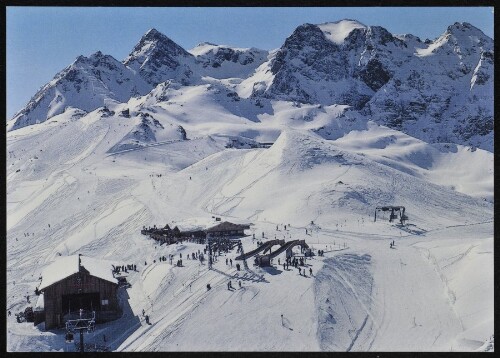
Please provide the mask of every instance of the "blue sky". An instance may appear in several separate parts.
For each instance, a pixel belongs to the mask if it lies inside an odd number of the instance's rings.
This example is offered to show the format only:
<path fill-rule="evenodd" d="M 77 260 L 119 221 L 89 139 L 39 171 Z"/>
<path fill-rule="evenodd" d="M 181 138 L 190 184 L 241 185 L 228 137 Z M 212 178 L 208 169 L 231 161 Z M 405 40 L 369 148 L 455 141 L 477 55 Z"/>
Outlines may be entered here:
<path fill-rule="evenodd" d="M 99 50 L 120 60 L 124 59 L 147 30 L 154 27 L 187 50 L 204 41 L 240 47 L 255 47 L 269 50 L 280 47 L 287 37 L 301 24 L 331 22 L 346 18 L 358 20 L 366 25 L 376 25 L 384 27 L 393 34 L 411 33 L 424 39 L 434 39 L 444 32 L 448 26 L 456 22 L 469 22 L 493 38 L 493 13 L 491 7 L 429 7 L 425 8 L 405 7 L 392 8 L 388 7 L 312 8 L 303 7 L 287 8 L 148 8 L 37 7 L 7 7 L 7 42 L 7 120 L 24 106 L 40 87 L 52 79 L 55 74 L 71 63 L 80 55 L 87 56 Z"/>

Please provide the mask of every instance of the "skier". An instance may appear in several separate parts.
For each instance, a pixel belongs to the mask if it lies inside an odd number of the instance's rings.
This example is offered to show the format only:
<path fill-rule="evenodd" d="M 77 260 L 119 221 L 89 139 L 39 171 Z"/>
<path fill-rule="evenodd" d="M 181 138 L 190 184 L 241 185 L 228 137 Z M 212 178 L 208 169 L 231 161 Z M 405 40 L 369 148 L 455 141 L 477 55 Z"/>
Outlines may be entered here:
<path fill-rule="evenodd" d="M 239 288 L 241 289 L 242 288 L 242 284 L 240 279 L 239 284 Z"/>
<path fill-rule="evenodd" d="M 278 257 L 278 265 L 280 265 L 280 259 Z"/>
<path fill-rule="evenodd" d="M 301 275 L 301 268 L 298 268 L 299 272 L 299 275 Z"/>
<path fill-rule="evenodd" d="M 8 310 L 8 316 L 11 316 L 11 312 L 12 311 Z"/>
<path fill-rule="evenodd" d="M 230 264 L 232 268 L 232 259 L 230 259 Z"/>
<path fill-rule="evenodd" d="M 309 270 L 311 277 L 312 275 L 312 268 L 310 268 Z"/>
<path fill-rule="evenodd" d="M 143 308 L 142 310 L 142 314 L 144 317 L 145 313 L 145 310 Z"/>

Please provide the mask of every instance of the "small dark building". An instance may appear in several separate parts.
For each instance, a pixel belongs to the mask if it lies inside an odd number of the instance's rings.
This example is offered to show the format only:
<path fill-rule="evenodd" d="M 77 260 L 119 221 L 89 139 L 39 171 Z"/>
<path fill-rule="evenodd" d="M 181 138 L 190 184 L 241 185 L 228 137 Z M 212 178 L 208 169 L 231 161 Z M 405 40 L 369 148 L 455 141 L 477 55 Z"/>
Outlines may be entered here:
<path fill-rule="evenodd" d="M 221 236 L 245 236 L 244 230 L 251 227 L 248 225 L 244 225 L 236 224 L 225 221 L 217 225 L 206 230 L 207 234 L 211 235 L 212 237 Z"/>
<path fill-rule="evenodd" d="M 261 267 L 270 267 L 271 265 L 270 260 L 270 256 L 268 255 L 256 255 L 255 260 L 255 265 L 257 265 Z"/>
<path fill-rule="evenodd" d="M 42 273 L 42 281 L 39 288 L 43 302 L 37 303 L 37 322 L 44 316 L 46 329 L 61 327 L 68 318 L 78 314 L 80 309 L 96 312 L 96 322 L 103 322 L 119 318 L 121 313 L 117 297 L 118 281 L 113 275 L 111 262 L 109 262 L 78 255 L 74 255 L 60 258 L 44 269 Z"/>

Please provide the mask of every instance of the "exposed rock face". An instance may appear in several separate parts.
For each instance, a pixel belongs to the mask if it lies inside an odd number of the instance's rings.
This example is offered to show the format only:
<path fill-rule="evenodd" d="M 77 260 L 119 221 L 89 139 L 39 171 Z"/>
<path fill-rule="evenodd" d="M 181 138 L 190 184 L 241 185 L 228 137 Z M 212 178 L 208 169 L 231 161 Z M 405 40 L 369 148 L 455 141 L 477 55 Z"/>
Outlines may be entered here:
<path fill-rule="evenodd" d="M 189 53 L 166 36 L 154 29 L 150 29 L 142 38 L 129 55 L 124 61 L 124 64 L 137 71 L 144 80 L 153 86 L 170 79 L 175 79 L 186 85 L 191 84 L 193 72 L 191 68 L 194 64 L 194 56 Z"/>
<path fill-rule="evenodd" d="M 200 44 L 191 50 L 190 52 L 195 55 L 198 62 L 201 66 L 200 73 L 206 76 L 217 78 L 245 78 L 251 75 L 255 70 L 259 66 L 267 60 L 268 55 L 268 51 L 252 48 L 235 48 L 223 45 L 217 45 L 205 42 Z"/>
<path fill-rule="evenodd" d="M 423 44 L 415 48 L 415 52 L 410 61 L 396 71 L 390 80 L 374 95 L 363 109 L 363 112 L 377 121 L 421 139 L 431 142 L 451 142 L 492 149 L 493 142 L 493 41 L 471 25 L 466 23 L 456 23 L 448 28 L 442 36 L 427 45 Z"/>

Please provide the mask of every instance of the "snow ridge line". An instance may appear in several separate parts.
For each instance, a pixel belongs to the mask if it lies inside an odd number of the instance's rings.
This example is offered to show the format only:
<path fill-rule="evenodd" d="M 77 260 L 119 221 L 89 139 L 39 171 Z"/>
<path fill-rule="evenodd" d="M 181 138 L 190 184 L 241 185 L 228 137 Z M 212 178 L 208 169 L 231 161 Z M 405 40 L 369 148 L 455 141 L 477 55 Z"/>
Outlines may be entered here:
<path fill-rule="evenodd" d="M 137 147 L 125 149 L 123 150 L 109 153 L 106 157 L 115 156 L 113 155 L 122 154 L 128 152 L 141 150 L 146 149 L 150 147 L 160 146 L 170 144 L 188 141 L 200 140 L 204 138 L 202 137 L 198 137 L 200 138 L 182 140 L 184 139 L 177 139 L 164 141 L 148 144 L 142 145 Z"/>

